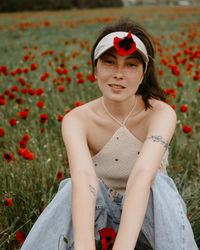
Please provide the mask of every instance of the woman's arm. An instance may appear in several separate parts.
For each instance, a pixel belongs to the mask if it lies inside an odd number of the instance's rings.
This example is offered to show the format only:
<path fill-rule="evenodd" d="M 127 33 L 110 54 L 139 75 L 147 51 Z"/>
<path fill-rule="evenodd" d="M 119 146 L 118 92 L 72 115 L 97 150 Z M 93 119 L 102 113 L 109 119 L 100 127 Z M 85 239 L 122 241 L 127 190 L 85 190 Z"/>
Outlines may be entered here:
<path fill-rule="evenodd" d="M 163 156 L 172 137 L 176 126 L 176 114 L 174 110 L 167 104 L 163 109 L 153 114 L 149 122 L 148 131 L 146 139 L 144 143 L 141 151 L 135 163 L 132 171 L 130 175 L 127 183 L 126 192 L 126 196 L 124 202 L 120 224 L 118 232 L 113 249 L 114 250 L 119 250 L 123 249 L 130 250 L 134 250 L 142 225 L 146 211 L 151 187 L 155 178 Z"/>
<path fill-rule="evenodd" d="M 98 180 L 95 173 L 90 153 L 88 147 L 87 142 L 86 131 L 84 123 L 77 111 L 72 111 L 65 116 L 62 122 L 62 132 L 63 138 L 67 151 L 70 169 L 72 184 L 72 218 L 74 234 L 74 244 L 75 250 L 95 250 L 94 225 L 95 207 L 98 190 Z"/>

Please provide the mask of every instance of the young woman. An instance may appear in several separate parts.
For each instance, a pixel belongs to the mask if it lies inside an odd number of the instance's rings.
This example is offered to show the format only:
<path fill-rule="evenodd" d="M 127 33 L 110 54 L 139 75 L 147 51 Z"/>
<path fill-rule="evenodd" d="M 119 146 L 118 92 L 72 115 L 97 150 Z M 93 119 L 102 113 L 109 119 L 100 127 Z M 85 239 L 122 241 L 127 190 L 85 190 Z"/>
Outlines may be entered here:
<path fill-rule="evenodd" d="M 58 249 L 95 250 L 95 240 L 99 239 L 99 230 L 103 228 L 113 228 L 117 234 L 112 250 L 154 249 L 159 250 L 198 250 L 191 227 L 187 217 L 185 204 L 178 192 L 173 181 L 166 173 L 168 148 L 176 126 L 176 113 L 165 101 L 164 93 L 157 82 L 154 65 L 154 51 L 150 37 L 143 28 L 127 19 L 121 18 L 119 21 L 105 28 L 94 45 L 92 53 L 93 72 L 103 96 L 74 109 L 64 117 L 62 124 L 62 133 L 68 156 L 71 177 L 61 182 L 58 193 L 37 220 L 23 245 L 21 250 L 52 250 Z M 63 240 L 64 236 L 68 240 L 68 244 Z"/>

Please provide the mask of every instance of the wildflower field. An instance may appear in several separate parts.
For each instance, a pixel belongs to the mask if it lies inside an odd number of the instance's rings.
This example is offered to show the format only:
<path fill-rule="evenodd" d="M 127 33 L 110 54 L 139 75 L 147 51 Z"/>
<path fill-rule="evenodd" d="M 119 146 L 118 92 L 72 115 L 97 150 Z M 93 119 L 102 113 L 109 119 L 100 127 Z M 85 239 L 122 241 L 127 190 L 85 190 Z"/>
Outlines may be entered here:
<path fill-rule="evenodd" d="M 96 80 L 91 75 L 91 63 L 90 54 L 92 46 L 101 28 L 121 16 L 127 16 L 142 24 L 153 36 L 156 53 L 156 63 L 159 80 L 167 95 L 167 102 L 175 109 L 178 117 L 176 130 L 169 148 L 169 162 L 168 173 L 174 180 L 180 193 L 187 205 L 189 217 L 199 247 L 200 245 L 200 110 L 200 7 L 180 7 L 140 8 L 131 8 L 60 11 L 54 12 L 29 12 L 10 14 L 0 14 L 0 202 L 0 249 L 19 249 L 30 229 L 37 218 L 56 193 L 59 184 L 62 179 L 70 176 L 66 152 L 61 135 L 61 124 L 63 116 L 74 108 L 101 96 Z"/>

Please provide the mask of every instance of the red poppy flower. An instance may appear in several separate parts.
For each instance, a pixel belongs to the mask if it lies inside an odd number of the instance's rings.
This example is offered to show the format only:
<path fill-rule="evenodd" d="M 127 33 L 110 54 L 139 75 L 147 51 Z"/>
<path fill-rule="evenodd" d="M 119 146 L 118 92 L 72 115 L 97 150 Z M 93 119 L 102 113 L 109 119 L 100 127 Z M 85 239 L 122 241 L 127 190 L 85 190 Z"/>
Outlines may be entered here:
<path fill-rule="evenodd" d="M 75 65 L 71 68 L 74 70 L 78 69 L 78 67 L 79 66 Z"/>
<path fill-rule="evenodd" d="M 175 105 L 171 105 L 171 107 L 175 110 L 176 109 Z"/>
<path fill-rule="evenodd" d="M 18 91 L 18 86 L 14 85 L 11 89 L 11 91 Z"/>
<path fill-rule="evenodd" d="M 58 121 L 62 121 L 63 120 L 63 116 L 59 115 L 58 114 L 57 119 Z"/>
<path fill-rule="evenodd" d="M 40 122 L 44 123 L 48 120 L 48 116 L 45 114 L 40 114 Z"/>
<path fill-rule="evenodd" d="M 0 67 L 0 71 L 6 76 L 7 76 L 8 72 L 7 66 L 4 66 L 4 65 Z"/>
<path fill-rule="evenodd" d="M 60 68 L 56 68 L 56 71 L 60 76 L 63 72 Z"/>
<path fill-rule="evenodd" d="M 182 105 L 181 107 L 180 105 L 180 110 L 183 112 L 187 112 L 188 110 L 188 108 L 186 106 Z"/>
<path fill-rule="evenodd" d="M 77 82 L 78 84 L 82 84 L 86 81 L 85 80 L 81 78 L 80 79 L 79 78 Z"/>
<path fill-rule="evenodd" d="M 74 102 L 74 106 L 76 107 L 80 106 L 84 104 L 84 102 Z"/>
<path fill-rule="evenodd" d="M 185 133 L 190 133 L 192 131 L 192 127 L 186 126 L 188 125 L 184 125 L 183 124 L 182 129 Z"/>
<path fill-rule="evenodd" d="M 178 86 L 183 87 L 185 85 L 180 81 L 178 81 L 177 84 Z"/>
<path fill-rule="evenodd" d="M 19 147 L 18 152 L 20 155 L 23 155 L 24 149 L 20 148 Z"/>
<path fill-rule="evenodd" d="M 44 90 L 40 88 L 39 87 L 36 91 L 36 95 L 41 96 L 44 92 Z"/>
<path fill-rule="evenodd" d="M 46 78 L 50 76 L 50 73 L 49 72 L 45 72 L 44 76 L 46 77 Z"/>
<path fill-rule="evenodd" d="M 22 244 L 24 242 L 25 238 L 26 238 L 24 233 L 22 232 L 17 232 L 16 234 L 16 238 L 19 243 Z"/>
<path fill-rule="evenodd" d="M 12 76 L 16 76 L 16 71 L 11 71 L 10 74 Z"/>
<path fill-rule="evenodd" d="M 196 75 L 193 76 L 194 81 L 195 80 L 199 80 L 200 78 L 200 76 L 196 74 Z"/>
<path fill-rule="evenodd" d="M 29 55 L 25 55 L 24 57 L 24 61 L 28 61 L 30 58 L 30 56 Z"/>
<path fill-rule="evenodd" d="M 68 85 L 70 82 L 71 84 L 72 79 L 69 75 L 67 78 Z"/>
<path fill-rule="evenodd" d="M 65 80 L 64 76 L 63 78 L 62 76 L 60 79 L 61 82 L 64 82 Z"/>
<path fill-rule="evenodd" d="M 59 66 L 62 68 L 66 67 L 65 66 L 64 62 L 63 64 L 62 62 Z M 64 74 L 64 71 L 61 72 Z M 62 61 L 63 61 L 63 60 L 62 59 Z"/>
<path fill-rule="evenodd" d="M 28 117 L 29 109 L 24 109 L 24 110 L 18 113 L 17 115 L 22 119 L 26 119 Z"/>
<path fill-rule="evenodd" d="M 175 89 L 173 88 L 169 89 L 166 89 L 163 91 L 167 94 L 175 93 Z"/>
<path fill-rule="evenodd" d="M 42 108 L 44 106 L 44 102 L 42 101 L 38 101 L 37 103 L 37 107 Z"/>
<path fill-rule="evenodd" d="M 55 77 L 53 80 L 53 82 L 57 83 L 58 81 L 59 80 Z"/>
<path fill-rule="evenodd" d="M 14 157 L 10 154 L 6 153 L 4 153 L 3 158 L 8 162 L 10 162 L 13 158 Z"/>
<path fill-rule="evenodd" d="M 63 74 L 68 74 L 69 72 L 67 68 L 63 69 Z"/>
<path fill-rule="evenodd" d="M 23 136 L 22 135 L 22 140 L 28 141 L 30 138 L 30 136 L 26 134 Z"/>
<path fill-rule="evenodd" d="M 127 36 L 127 37 L 120 39 L 122 38 L 115 37 L 114 40 L 114 46 L 117 51 L 119 55 L 124 56 L 122 55 L 127 55 L 133 53 L 136 49 L 136 44 L 133 39 L 131 33 L 131 32 L 130 30 Z"/>
<path fill-rule="evenodd" d="M 161 61 L 162 64 L 167 65 L 167 60 L 163 59 Z"/>
<path fill-rule="evenodd" d="M 17 97 L 16 102 L 18 105 L 22 104 L 23 101 L 22 98 L 18 98 Z"/>
<path fill-rule="evenodd" d="M 26 94 L 28 91 L 28 89 L 25 89 L 25 88 L 21 90 L 21 93 Z"/>
<path fill-rule="evenodd" d="M 96 78 L 90 74 L 86 74 L 88 75 L 86 76 L 88 80 L 92 81 L 90 82 L 95 82 L 96 80 Z"/>
<path fill-rule="evenodd" d="M 9 95 L 10 93 L 10 91 L 9 90 L 5 90 L 4 93 L 5 95 Z M 0 97 L 0 99 L 1 99 L 1 98 Z"/>
<path fill-rule="evenodd" d="M 40 131 L 42 133 L 46 132 L 45 131 L 45 128 L 41 128 Z"/>
<path fill-rule="evenodd" d="M 65 45 L 68 45 L 70 43 L 67 39 L 65 42 Z"/>
<path fill-rule="evenodd" d="M 166 103 L 170 103 L 170 100 L 166 98 L 165 101 Z"/>
<path fill-rule="evenodd" d="M 58 171 L 56 175 L 56 176 L 58 179 L 62 179 L 64 177 L 63 172 L 59 171 Z"/>
<path fill-rule="evenodd" d="M 51 49 L 49 52 L 50 55 L 53 55 L 54 53 L 53 49 L 52 51 Z"/>
<path fill-rule="evenodd" d="M 26 140 L 22 140 L 20 141 L 19 142 L 20 148 L 25 148 L 27 144 L 27 141 Z"/>
<path fill-rule="evenodd" d="M 25 85 L 26 82 L 25 81 L 22 77 L 19 77 L 18 80 L 21 84 L 21 85 Z"/>
<path fill-rule="evenodd" d="M 0 105 L 5 105 L 7 103 L 5 99 L 1 99 L 0 97 Z"/>
<path fill-rule="evenodd" d="M 29 69 L 28 68 L 24 68 L 23 72 L 26 73 L 28 73 Z"/>
<path fill-rule="evenodd" d="M 19 148 L 18 151 L 19 154 L 23 156 L 23 158 L 30 160 L 33 160 L 34 156 L 33 152 L 32 154 L 28 149 Z"/>
<path fill-rule="evenodd" d="M 17 68 L 16 71 L 17 74 L 19 74 L 23 73 L 23 70 L 21 68 Z"/>
<path fill-rule="evenodd" d="M 113 246 L 116 235 L 116 232 L 111 228 L 104 228 L 98 231 L 99 232 L 102 244 L 102 250 L 105 250 L 110 249 L 111 246 Z"/>
<path fill-rule="evenodd" d="M 62 86 L 58 87 L 58 91 L 61 92 L 65 91 L 64 90 L 64 88 L 65 87 Z"/>
<path fill-rule="evenodd" d="M 11 93 L 9 95 L 9 99 L 14 99 L 15 98 L 15 94 Z"/>
<path fill-rule="evenodd" d="M 32 63 L 30 66 L 30 68 L 32 71 L 37 69 L 38 67 L 39 66 L 35 63 Z"/>
<path fill-rule="evenodd" d="M 68 110 L 64 113 L 66 114 L 70 112 L 72 110 Z"/>
<path fill-rule="evenodd" d="M 176 76 L 180 76 L 181 72 L 178 70 L 173 70 L 173 74 Z"/>
<path fill-rule="evenodd" d="M 12 205 L 12 199 L 8 198 L 4 201 L 4 205 L 8 207 L 11 207 Z"/>
<path fill-rule="evenodd" d="M 16 119 L 11 118 L 9 121 L 9 122 L 11 126 L 15 126 L 17 122 Z"/>
<path fill-rule="evenodd" d="M 198 88 L 198 92 L 200 93 L 200 88 Z"/>
<path fill-rule="evenodd" d="M 46 79 L 46 77 L 44 75 L 39 78 L 43 81 L 47 80 Z"/>
<path fill-rule="evenodd" d="M 164 73 L 163 70 L 159 70 L 158 73 L 161 77 Z"/>
<path fill-rule="evenodd" d="M 4 95 L 0 95 L 0 100 L 5 100 L 5 96 Z M 10 91 L 9 94 L 11 94 Z"/>
<path fill-rule="evenodd" d="M 3 136 L 5 132 L 4 129 L 0 128 L 0 137 L 2 137 Z"/>
<path fill-rule="evenodd" d="M 36 95 L 36 92 L 32 89 L 28 89 L 28 93 L 31 95 Z"/>
<path fill-rule="evenodd" d="M 76 77 L 79 78 L 83 78 L 81 77 L 83 76 L 80 72 L 76 74 Z"/>
<path fill-rule="evenodd" d="M 176 97 L 176 93 L 170 93 L 170 96 L 174 98 Z"/>

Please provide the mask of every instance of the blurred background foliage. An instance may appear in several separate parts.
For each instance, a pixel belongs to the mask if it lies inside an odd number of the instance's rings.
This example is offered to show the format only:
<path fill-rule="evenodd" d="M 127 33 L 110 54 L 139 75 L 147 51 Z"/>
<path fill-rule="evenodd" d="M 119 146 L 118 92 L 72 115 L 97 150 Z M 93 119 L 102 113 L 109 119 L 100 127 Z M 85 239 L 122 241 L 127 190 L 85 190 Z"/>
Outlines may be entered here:
<path fill-rule="evenodd" d="M 184 6 L 199 5 L 200 1 L 198 0 L 105 0 L 68 0 L 42 0 L 44 1 L 36 0 L 28 0 L 30 1 L 24 0 L 1 0 L 0 5 L 0 12 L 5 12 L 28 11 L 50 10 L 73 9 L 99 8 L 112 7 L 123 7 L 141 5 L 177 5 Z"/>

